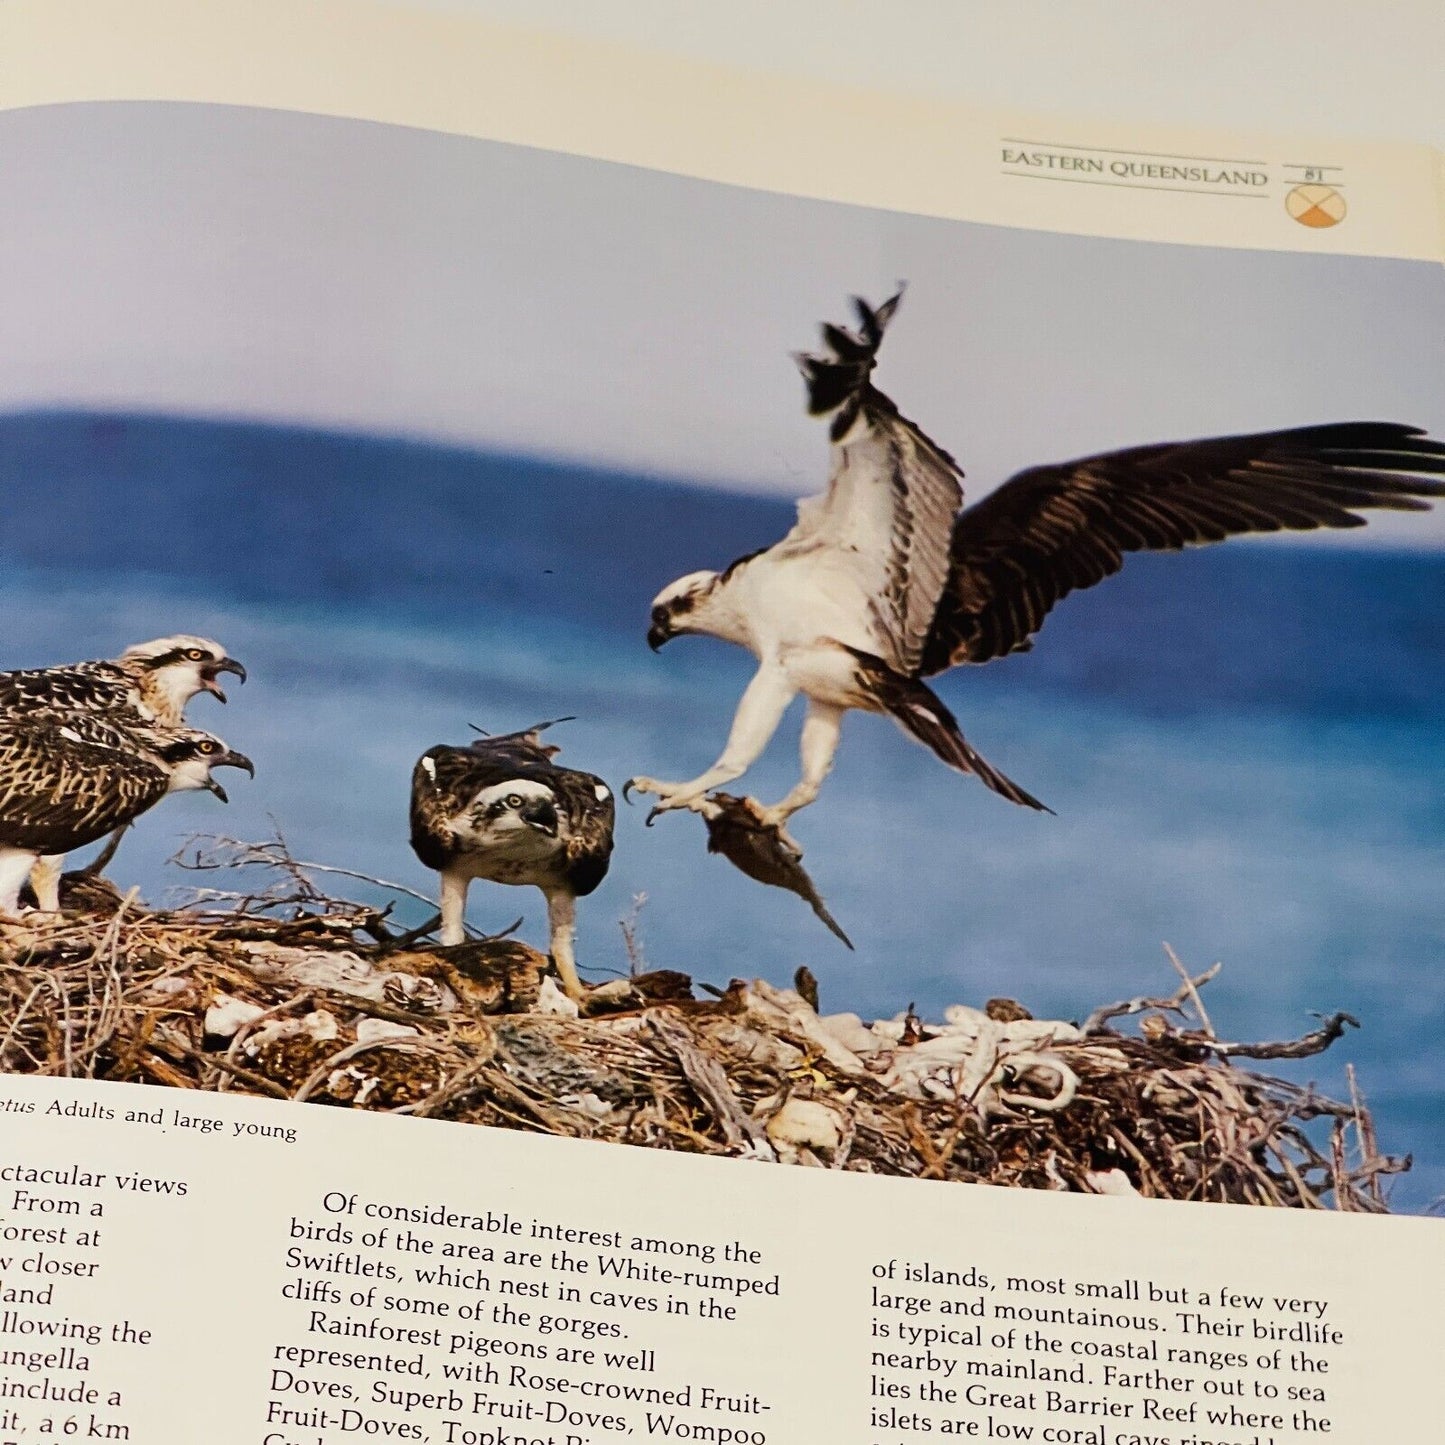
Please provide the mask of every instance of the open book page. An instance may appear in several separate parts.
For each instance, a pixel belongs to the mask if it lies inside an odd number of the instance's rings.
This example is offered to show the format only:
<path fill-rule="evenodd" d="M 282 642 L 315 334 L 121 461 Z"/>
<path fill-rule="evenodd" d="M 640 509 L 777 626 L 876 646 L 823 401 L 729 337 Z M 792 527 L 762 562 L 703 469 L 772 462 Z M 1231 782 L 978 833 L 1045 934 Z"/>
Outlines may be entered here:
<path fill-rule="evenodd" d="M 1444 1252 L 1432 1204 L 1445 1190 L 1439 992 L 1445 320 L 1438 157 L 1428 149 L 1065 122 L 739 72 L 428 13 L 349 6 L 191 9 L 157 2 L 82 24 L 66 7 L 14 6 L 0 68 L 8 224 L 0 233 L 0 472 L 5 640 L 0 689 L 0 1442 L 74 1438 L 324 1445 L 370 1437 L 497 1445 L 650 1439 L 897 1444 L 926 1435 L 1133 1445 L 1257 1445 L 1431 1438 Z"/>

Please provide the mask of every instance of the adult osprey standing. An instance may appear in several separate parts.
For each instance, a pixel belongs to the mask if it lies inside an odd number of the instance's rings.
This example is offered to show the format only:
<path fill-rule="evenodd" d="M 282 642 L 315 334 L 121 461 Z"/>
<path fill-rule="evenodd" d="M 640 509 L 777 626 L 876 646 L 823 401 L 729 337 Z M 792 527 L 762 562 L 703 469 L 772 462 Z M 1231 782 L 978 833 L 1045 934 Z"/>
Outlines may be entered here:
<path fill-rule="evenodd" d="M 68 853 L 129 824 L 171 792 L 205 789 L 226 802 L 227 794 L 211 775 L 216 767 L 235 766 L 255 775 L 251 761 L 211 735 L 195 730 L 140 722 L 125 728 L 95 716 L 35 714 L 0 718 L 0 915 L 15 917 L 20 892 L 38 857 Z"/>
<path fill-rule="evenodd" d="M 539 888 L 547 899 L 551 954 L 567 995 L 577 1001 L 585 995 L 575 967 L 576 899 L 595 890 L 607 874 L 613 843 L 615 800 L 606 783 L 592 774 L 559 767 L 552 760 L 560 749 L 540 741 L 546 722 L 521 733 L 480 738 L 465 747 L 439 746 L 429 749 L 414 767 L 411 797 L 411 844 L 421 862 L 441 874 L 441 942 L 448 946 L 463 942 L 466 894 L 472 878 Z"/>
<path fill-rule="evenodd" d="M 186 705 L 202 690 L 225 702 L 227 697 L 216 679 L 223 671 L 246 681 L 246 668 L 215 641 L 190 635 L 177 635 L 132 645 L 116 659 L 98 659 L 51 667 L 0 672 L 0 719 L 31 716 L 40 712 L 110 719 L 122 727 L 138 722 L 154 722 L 173 729 L 181 726 Z M 63 855 L 40 857 L 32 873 L 31 884 L 42 910 L 57 911 Z M 120 836 L 118 831 L 104 857 L 108 858 Z"/>
<path fill-rule="evenodd" d="M 922 679 L 949 668 L 1024 651 L 1058 600 L 1117 572 L 1129 551 L 1178 549 L 1243 533 L 1359 527 L 1361 509 L 1424 510 L 1445 486 L 1427 475 L 1445 473 L 1445 447 L 1415 428 L 1386 422 L 1352 422 L 1138 447 L 1025 470 L 963 511 L 960 466 L 871 383 L 878 349 L 903 292 L 875 309 L 855 297 L 859 329 L 821 328 L 828 355 L 798 355 L 811 415 L 831 416 L 832 468 L 826 493 L 799 502 L 797 524 L 781 541 L 718 572 L 695 572 L 669 585 L 653 601 L 648 640 L 654 651 L 679 633 L 708 634 L 749 648 L 760 664 L 740 701 L 724 751 L 712 767 L 687 783 L 634 777 L 625 788 L 654 794 L 658 811 L 699 807 L 707 792 L 739 777 L 759 756 L 799 691 L 808 699 L 801 740 L 802 776 L 793 791 L 760 817 L 780 831 L 793 813 L 814 800 L 832 764 L 846 710 L 884 712 L 956 770 L 973 774 L 1010 801 L 1041 810 L 1044 805 L 987 763 L 964 738 L 952 713 Z"/>

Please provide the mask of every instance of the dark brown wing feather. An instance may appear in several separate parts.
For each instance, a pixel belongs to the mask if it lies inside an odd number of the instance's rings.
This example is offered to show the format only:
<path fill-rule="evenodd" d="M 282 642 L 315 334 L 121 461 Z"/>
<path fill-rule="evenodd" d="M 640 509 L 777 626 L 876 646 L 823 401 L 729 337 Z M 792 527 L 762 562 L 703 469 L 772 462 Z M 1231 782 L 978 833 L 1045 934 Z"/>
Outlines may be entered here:
<path fill-rule="evenodd" d="M 936 615 L 920 672 L 926 676 L 961 663 L 979 663 L 1027 648 L 1052 607 L 1069 592 L 1094 585 L 1119 570 L 1128 551 L 1178 549 L 1251 532 L 1363 526 L 1360 509 L 1422 510 L 1445 492 L 1445 484 L 1429 477 L 1445 473 L 1445 446 L 1409 426 L 1378 422 L 1355 422 L 1135 448 L 1024 471 L 960 514 L 954 529 L 951 578 Z"/>
<path fill-rule="evenodd" d="M 601 779 L 589 773 L 557 767 L 551 783 L 561 809 L 568 821 L 569 835 L 567 843 L 568 884 L 577 896 L 586 896 L 596 889 L 604 879 L 610 865 L 615 821 L 615 800 L 610 789 Z"/>
<path fill-rule="evenodd" d="M 446 867 L 456 845 L 448 822 L 484 788 L 510 780 L 538 781 L 551 789 L 568 826 L 567 881 L 578 897 L 591 893 L 606 876 L 613 845 L 615 802 L 610 787 L 592 774 L 557 766 L 552 760 L 560 748 L 540 742 L 540 726 L 526 732 L 478 739 L 463 748 L 443 745 L 429 749 L 414 767 L 411 800 L 411 843 L 421 862 L 434 870 Z"/>
<path fill-rule="evenodd" d="M 9 718 L 0 723 L 0 844 L 54 854 L 64 853 L 98 839 L 128 823 L 166 796 L 168 773 L 155 762 L 138 754 L 134 741 L 119 730 L 90 718 L 39 717 L 31 719 Z"/>
<path fill-rule="evenodd" d="M 465 746 L 438 745 L 428 750 L 418 761 L 413 772 L 410 813 L 412 846 L 422 863 L 436 870 L 445 867 L 456 844 L 448 823 L 482 789 L 511 779 L 540 781 L 551 786 L 557 770 L 550 760 L 559 749 L 541 744 L 534 732 L 480 738 Z"/>

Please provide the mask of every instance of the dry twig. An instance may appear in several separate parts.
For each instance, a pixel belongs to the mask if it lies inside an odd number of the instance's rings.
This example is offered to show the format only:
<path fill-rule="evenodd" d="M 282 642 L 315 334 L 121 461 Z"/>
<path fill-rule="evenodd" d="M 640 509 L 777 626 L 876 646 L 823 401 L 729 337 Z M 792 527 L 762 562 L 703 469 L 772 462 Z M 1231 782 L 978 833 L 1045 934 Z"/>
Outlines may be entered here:
<path fill-rule="evenodd" d="M 129 897 L 33 926 L 0 926 L 0 1071 L 90 1077 L 266 1095 L 706 1153 L 774 1157 L 769 1122 L 786 1106 L 792 1125 L 824 1131 L 800 1152 L 830 1168 L 1039 1188 L 1089 1190 L 1126 1181 L 1145 1196 L 1378 1212 L 1388 1207 L 1382 1181 L 1409 1165 L 1382 1153 L 1352 1072 L 1349 1103 L 1236 1067 L 1230 1059 L 1306 1058 L 1334 1044 L 1355 1020 L 1337 1013 L 1300 1039 L 1248 1044 L 1218 1039 L 1199 998 L 1219 966 L 1193 976 L 1170 954 L 1182 984 L 1170 997 L 1142 996 L 1097 1008 L 1081 1028 L 1025 1022 L 1027 1009 L 979 1016 L 990 1030 L 1043 1029 L 1048 1057 L 1078 1080 L 1067 1108 L 987 1107 L 980 1078 L 993 1078 L 994 1062 L 967 1087 L 908 1093 L 889 1083 L 890 1059 L 919 1060 L 947 1030 L 906 1010 L 880 1055 L 859 1054 L 803 997 L 736 982 L 717 998 L 694 1000 L 683 976 L 644 973 L 631 917 L 634 1006 L 582 1020 L 494 1012 L 519 995 L 512 987 L 473 988 L 465 969 L 487 968 L 487 941 L 469 946 L 469 961 L 419 945 L 425 929 L 398 934 L 384 923 L 389 909 L 329 897 L 279 841 L 255 847 L 224 840 L 186 853 L 191 866 L 219 874 L 225 862 L 265 883 L 252 892 L 210 891 L 180 910 L 149 912 Z M 207 1010 L 222 997 L 242 1007 L 224 1039 L 206 1035 Z M 509 981 L 537 974 L 519 943 L 495 951 Z M 1111 1021 L 1141 1015 L 1140 1033 L 1120 1033 Z M 384 1022 L 407 1026 L 406 1036 L 384 1035 Z"/>

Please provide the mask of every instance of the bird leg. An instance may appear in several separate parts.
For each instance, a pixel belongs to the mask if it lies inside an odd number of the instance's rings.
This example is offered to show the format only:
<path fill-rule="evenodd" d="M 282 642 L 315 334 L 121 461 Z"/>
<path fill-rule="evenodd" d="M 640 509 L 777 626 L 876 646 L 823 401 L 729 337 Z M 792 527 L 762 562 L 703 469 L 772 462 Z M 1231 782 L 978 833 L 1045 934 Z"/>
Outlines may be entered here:
<path fill-rule="evenodd" d="M 723 753 L 709 770 L 688 782 L 668 783 L 647 777 L 632 777 L 624 788 L 624 799 L 631 790 L 652 794 L 660 799 L 649 816 L 649 823 L 657 814 L 684 807 L 699 812 L 708 792 L 741 776 L 759 757 L 771 739 L 797 689 L 780 666 L 764 664 L 753 677 L 740 700 Z"/>
<path fill-rule="evenodd" d="M 11 847 L 0 847 L 0 917 L 15 919 L 19 914 L 19 894 L 37 861 L 36 853 Z"/>
<path fill-rule="evenodd" d="M 584 999 L 586 992 L 577 974 L 575 962 L 575 937 L 576 899 L 570 891 L 547 891 L 550 939 L 549 950 L 560 977 L 563 989 L 569 998 L 579 1003 Z"/>
<path fill-rule="evenodd" d="M 442 871 L 441 878 L 440 909 L 441 919 L 439 938 L 442 946 L 453 946 L 465 942 L 464 914 L 470 878 L 467 874 L 453 871 Z"/>
<path fill-rule="evenodd" d="M 30 882 L 40 911 L 51 913 L 60 912 L 59 887 L 64 859 L 63 855 L 44 855 L 36 859 L 30 871 Z"/>
<path fill-rule="evenodd" d="M 113 832 L 100 852 L 79 872 L 88 877 L 100 875 L 113 859 L 121 842 L 131 825 L 127 824 Z"/>
<path fill-rule="evenodd" d="M 800 779 L 788 795 L 775 805 L 760 810 L 760 820 L 766 826 L 776 829 L 781 842 L 801 857 L 802 850 L 786 831 L 785 824 L 795 812 L 815 801 L 822 785 L 831 770 L 840 738 L 844 709 L 810 699 L 800 736 L 800 757 L 802 768 Z"/>

